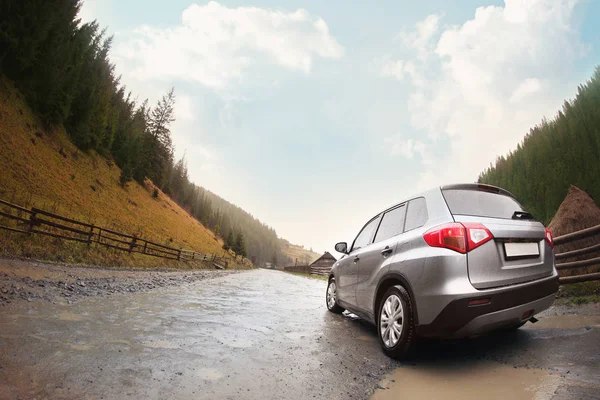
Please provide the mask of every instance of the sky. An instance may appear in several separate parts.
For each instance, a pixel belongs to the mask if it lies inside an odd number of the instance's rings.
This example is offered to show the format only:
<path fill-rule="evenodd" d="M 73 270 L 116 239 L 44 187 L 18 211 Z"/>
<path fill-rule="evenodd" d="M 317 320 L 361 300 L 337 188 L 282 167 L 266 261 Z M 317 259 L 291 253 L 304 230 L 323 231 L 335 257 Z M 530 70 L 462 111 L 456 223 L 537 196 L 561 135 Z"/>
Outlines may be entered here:
<path fill-rule="evenodd" d="M 528 131 L 544 117 L 552 119 L 565 100 L 574 97 L 578 85 L 586 81 L 600 62 L 600 2 L 592 0 L 462 0 L 458 2 L 432 1 L 295 1 L 250 0 L 197 2 L 190 0 L 84 0 L 80 15 L 83 21 L 97 20 L 114 38 L 110 56 L 123 83 L 141 100 L 148 98 L 152 105 L 173 86 L 176 94 L 175 122 L 171 129 L 177 158 L 186 156 L 191 180 L 239 206 L 273 228 L 283 238 L 319 252 L 331 251 L 337 241 L 351 242 L 367 220 L 385 208 L 432 187 L 459 182 L 471 182 L 498 157 L 514 149 Z"/>

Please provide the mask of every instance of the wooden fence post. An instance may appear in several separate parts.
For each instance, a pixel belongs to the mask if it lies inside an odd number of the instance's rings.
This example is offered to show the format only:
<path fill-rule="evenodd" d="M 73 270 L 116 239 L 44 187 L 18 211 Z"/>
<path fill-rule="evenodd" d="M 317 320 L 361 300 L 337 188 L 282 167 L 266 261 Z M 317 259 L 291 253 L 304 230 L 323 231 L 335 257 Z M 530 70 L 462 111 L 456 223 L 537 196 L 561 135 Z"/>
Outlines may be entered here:
<path fill-rule="evenodd" d="M 132 239 L 132 240 L 129 246 L 129 253 L 131 254 L 136 244 L 137 237 L 136 239 L 135 235 Z"/>
<path fill-rule="evenodd" d="M 93 231 L 94 227 L 93 224 L 90 228 L 90 230 L 88 234 L 88 241 L 87 245 L 90 246 L 92 242 L 93 235 Z"/>
<path fill-rule="evenodd" d="M 178 251 L 177 261 L 180 261 L 181 257 L 181 249 L 179 250 Z"/>
<path fill-rule="evenodd" d="M 148 244 L 147 241 L 144 241 L 144 242 L 143 254 L 146 254 L 147 244 Z"/>
<path fill-rule="evenodd" d="M 36 212 L 32 212 L 30 216 L 29 226 L 28 229 L 30 233 L 32 232 L 34 227 L 36 223 Z"/>
<path fill-rule="evenodd" d="M 97 239 L 97 243 L 100 243 L 102 231 L 102 228 L 99 228 L 98 236 Z"/>

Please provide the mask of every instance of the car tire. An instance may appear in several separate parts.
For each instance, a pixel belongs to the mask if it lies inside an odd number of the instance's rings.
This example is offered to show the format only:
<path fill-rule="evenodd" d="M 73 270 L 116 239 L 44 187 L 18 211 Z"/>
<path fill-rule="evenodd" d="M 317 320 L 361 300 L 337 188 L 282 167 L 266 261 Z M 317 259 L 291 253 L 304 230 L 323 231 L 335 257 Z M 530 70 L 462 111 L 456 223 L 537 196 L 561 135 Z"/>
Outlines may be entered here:
<path fill-rule="evenodd" d="M 326 305 L 328 310 L 333 313 L 340 314 L 345 310 L 337 303 L 337 287 L 336 283 L 335 278 L 332 277 L 329 281 L 326 293 Z"/>
<path fill-rule="evenodd" d="M 384 294 L 378 306 L 377 325 L 378 338 L 381 346 L 385 354 L 392 358 L 401 360 L 409 358 L 412 354 L 415 346 L 416 336 L 413 313 L 413 304 L 409 294 L 403 286 L 392 286 Z"/>

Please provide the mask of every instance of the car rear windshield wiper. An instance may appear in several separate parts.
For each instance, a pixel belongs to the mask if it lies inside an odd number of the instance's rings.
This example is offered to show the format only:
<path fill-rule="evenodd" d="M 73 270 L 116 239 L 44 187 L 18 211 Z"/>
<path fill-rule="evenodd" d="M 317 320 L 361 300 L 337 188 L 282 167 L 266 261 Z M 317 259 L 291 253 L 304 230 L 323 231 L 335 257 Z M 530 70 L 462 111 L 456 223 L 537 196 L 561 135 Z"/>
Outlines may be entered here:
<path fill-rule="evenodd" d="M 512 216 L 512 219 L 532 220 L 534 219 L 533 215 L 528 212 L 522 211 L 515 211 Z"/>

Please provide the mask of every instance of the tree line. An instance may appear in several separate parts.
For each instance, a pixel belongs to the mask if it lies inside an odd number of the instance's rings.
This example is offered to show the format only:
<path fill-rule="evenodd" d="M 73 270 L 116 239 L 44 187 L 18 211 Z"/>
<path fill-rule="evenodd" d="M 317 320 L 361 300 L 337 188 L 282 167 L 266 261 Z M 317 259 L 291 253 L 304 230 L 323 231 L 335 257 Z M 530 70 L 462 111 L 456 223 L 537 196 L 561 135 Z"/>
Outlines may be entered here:
<path fill-rule="evenodd" d="M 112 40 L 96 21 L 84 23 L 77 17 L 81 4 L 81 0 L 23 0 L 0 2 L 0 73 L 10 79 L 24 96 L 27 102 L 47 127 L 64 126 L 74 144 L 83 151 L 93 150 L 106 157 L 112 158 L 121 169 L 121 186 L 133 180 L 144 186 L 148 179 L 224 240 L 224 247 L 260 263 L 277 258 L 284 259 L 275 231 L 235 206 L 190 181 L 184 159 L 175 162 L 170 126 L 174 120 L 175 91 L 171 89 L 152 108 L 146 100 L 139 103 L 115 73 L 115 66 L 108 60 Z"/>
<path fill-rule="evenodd" d="M 579 86 L 577 94 L 574 100 L 564 102 L 562 109 L 552 120 L 543 119 L 541 123 L 532 128 L 515 150 L 504 156 L 499 157 L 494 164 L 480 174 L 478 181 L 499 186 L 510 190 L 524 206 L 539 220 L 546 224 L 550 222 L 567 193 L 571 183 L 588 192 L 597 202 L 600 197 L 600 67 L 597 67 L 590 80 Z"/>

